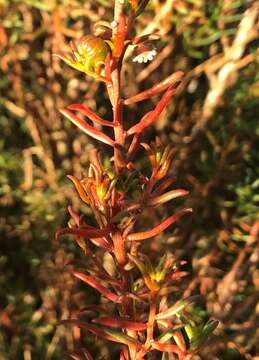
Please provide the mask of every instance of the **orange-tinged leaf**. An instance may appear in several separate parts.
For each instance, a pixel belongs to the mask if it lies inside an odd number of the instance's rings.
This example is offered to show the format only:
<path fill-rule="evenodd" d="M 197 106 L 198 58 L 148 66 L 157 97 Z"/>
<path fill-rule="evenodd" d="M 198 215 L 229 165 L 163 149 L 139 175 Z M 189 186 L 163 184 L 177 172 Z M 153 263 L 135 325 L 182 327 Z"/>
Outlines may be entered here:
<path fill-rule="evenodd" d="M 152 150 L 150 146 L 148 145 L 150 144 L 144 143 L 140 143 L 141 146 L 147 151 L 149 160 L 153 169 L 156 167 L 157 163 L 156 157 L 154 152 Z"/>
<path fill-rule="evenodd" d="M 173 272 L 169 274 L 168 274 L 167 278 L 173 280 L 177 280 L 188 275 L 190 273 L 183 271 L 175 271 L 177 272 Z"/>
<path fill-rule="evenodd" d="M 70 111 L 65 109 L 63 109 L 59 112 L 63 115 L 68 119 L 75 125 L 84 132 L 95 139 L 113 147 L 114 147 L 115 143 L 112 139 L 86 122 L 82 119 L 77 116 Z"/>
<path fill-rule="evenodd" d="M 80 226 L 81 219 L 79 215 L 75 212 L 71 206 L 68 206 L 68 211 L 70 215 L 75 222 L 77 226 Z"/>
<path fill-rule="evenodd" d="M 85 330 L 101 338 L 106 339 L 112 341 L 118 342 L 120 341 L 115 341 L 114 337 L 105 331 L 91 324 L 86 323 L 82 321 L 75 319 L 68 319 L 66 320 L 61 320 L 58 325 L 68 325 L 70 324 L 76 326 Z"/>
<path fill-rule="evenodd" d="M 132 97 L 125 100 L 124 101 L 124 105 L 128 105 L 144 100 L 153 96 L 165 90 L 170 86 L 174 85 L 180 81 L 184 74 L 182 71 L 177 71 L 158 84 L 155 85 L 149 89 L 145 90 L 142 92 L 137 94 Z"/>
<path fill-rule="evenodd" d="M 185 354 L 180 350 L 178 346 L 174 344 L 167 344 L 161 343 L 157 341 L 155 341 L 151 343 L 152 348 L 153 348 L 162 352 L 170 352 L 174 353 L 178 355 L 180 359 L 184 359 L 183 355 Z"/>
<path fill-rule="evenodd" d="M 72 359 L 77 360 L 94 360 L 92 356 L 88 350 L 84 348 L 85 349 L 81 349 L 77 351 L 69 352 L 68 353 L 68 354 Z"/>
<path fill-rule="evenodd" d="M 166 92 L 156 106 L 154 110 L 143 116 L 143 117 L 137 124 L 130 128 L 127 132 L 128 136 L 136 133 L 142 133 L 144 129 L 151 125 L 151 124 L 157 120 L 159 116 L 162 112 L 172 96 L 176 91 L 178 87 L 170 86 Z"/>
<path fill-rule="evenodd" d="M 124 344 L 130 346 L 140 346 L 140 343 L 135 339 L 121 332 L 108 329 L 103 330 L 95 326 L 76 319 L 66 319 L 68 320 L 64 320 L 60 321 L 58 325 L 68 325 L 70 324 L 78 327 L 90 332 L 95 335 L 101 338 L 106 339 L 113 342 Z"/>
<path fill-rule="evenodd" d="M 149 272 L 153 270 L 147 266 L 149 265 L 147 265 L 142 262 L 136 257 L 135 257 L 130 254 L 128 254 L 128 258 L 129 257 L 131 261 L 133 261 L 138 268 L 142 274 L 146 285 L 151 291 L 157 291 L 161 288 L 160 287 L 156 282 L 152 280 L 150 275 Z"/>
<path fill-rule="evenodd" d="M 67 176 L 73 183 L 77 191 L 79 196 L 83 202 L 84 201 L 87 205 L 88 204 L 90 203 L 89 198 L 86 193 L 82 185 L 78 179 L 75 176 L 71 175 L 67 175 Z"/>
<path fill-rule="evenodd" d="M 128 330 L 141 331 L 146 329 L 148 324 L 130 321 L 129 321 L 123 318 L 116 318 L 106 317 L 102 317 L 100 318 L 99 318 L 92 320 L 92 322 L 103 325 L 116 328 L 124 328 Z"/>
<path fill-rule="evenodd" d="M 185 299 L 181 300 L 177 302 L 172 306 L 166 310 L 156 315 L 156 319 L 167 319 L 179 313 L 189 305 L 196 301 L 199 297 L 200 296 L 192 296 L 192 297 Z"/>
<path fill-rule="evenodd" d="M 95 245 L 99 247 L 103 248 L 108 251 L 112 251 L 113 249 L 113 245 L 108 242 L 105 238 L 90 238 L 89 240 Z"/>
<path fill-rule="evenodd" d="M 180 331 L 175 331 L 173 334 L 173 338 L 176 343 L 180 349 L 181 351 L 186 352 L 186 346 L 185 341 L 183 337 L 183 336 Z"/>
<path fill-rule="evenodd" d="M 162 320 L 157 320 L 157 323 L 165 328 L 169 329 L 173 328 L 173 324 L 168 320 L 164 319 L 163 320 L 161 319 Z"/>
<path fill-rule="evenodd" d="M 139 241 L 151 238 L 159 234 L 171 225 L 181 218 L 184 214 L 192 212 L 192 208 L 185 208 L 168 218 L 158 225 L 151 229 L 143 232 L 133 233 L 128 235 L 128 240 L 131 241 Z"/>
<path fill-rule="evenodd" d="M 111 336 L 112 341 L 124 344 L 130 346 L 140 346 L 140 343 L 135 339 L 121 332 L 109 329 L 105 329 L 105 332 L 109 335 Z"/>
<path fill-rule="evenodd" d="M 77 278 L 81 280 L 90 286 L 94 288 L 99 292 L 105 297 L 111 301 L 116 303 L 120 303 L 122 302 L 122 298 L 116 294 L 115 294 L 108 289 L 102 285 L 95 279 L 94 278 L 83 273 L 74 271 L 74 272 L 71 273 Z"/>
<path fill-rule="evenodd" d="M 72 104 L 67 107 L 70 111 L 71 110 L 77 111 L 83 115 L 87 116 L 91 121 L 98 123 L 104 126 L 111 127 L 115 127 L 115 125 L 111 122 L 103 119 L 93 112 L 90 108 L 83 104 Z"/>
<path fill-rule="evenodd" d="M 179 197 L 187 196 L 189 192 L 183 189 L 176 189 L 163 194 L 159 196 L 152 199 L 148 202 L 148 206 L 158 206 L 162 204 L 172 200 Z"/>
<path fill-rule="evenodd" d="M 153 191 L 152 195 L 158 196 L 163 193 L 166 189 L 172 185 L 175 179 L 174 176 L 171 176 L 169 177 L 164 181 Z"/>
<path fill-rule="evenodd" d="M 85 237 L 90 239 L 91 238 L 97 238 L 102 237 L 109 234 L 110 233 L 110 229 L 109 228 L 97 229 L 93 227 L 84 225 L 81 226 L 77 228 L 65 228 L 57 230 L 55 235 L 57 239 L 62 236 L 68 234 L 70 234 Z"/>

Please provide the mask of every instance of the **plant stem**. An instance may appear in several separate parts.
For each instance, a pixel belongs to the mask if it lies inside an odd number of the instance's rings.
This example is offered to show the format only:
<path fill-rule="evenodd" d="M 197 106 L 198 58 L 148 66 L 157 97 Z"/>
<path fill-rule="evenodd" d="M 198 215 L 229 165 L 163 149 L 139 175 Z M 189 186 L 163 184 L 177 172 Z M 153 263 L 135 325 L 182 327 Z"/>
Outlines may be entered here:
<path fill-rule="evenodd" d="M 119 22 L 120 14 L 122 13 L 124 4 L 124 0 L 115 0 L 114 11 L 114 22 L 115 20 L 117 24 Z"/>
<path fill-rule="evenodd" d="M 147 332 L 147 336 L 145 346 L 147 348 L 151 347 L 150 346 L 150 344 L 153 339 L 154 326 L 156 311 L 156 306 L 157 292 L 151 292 L 150 297 L 150 306 L 149 315 Z"/>

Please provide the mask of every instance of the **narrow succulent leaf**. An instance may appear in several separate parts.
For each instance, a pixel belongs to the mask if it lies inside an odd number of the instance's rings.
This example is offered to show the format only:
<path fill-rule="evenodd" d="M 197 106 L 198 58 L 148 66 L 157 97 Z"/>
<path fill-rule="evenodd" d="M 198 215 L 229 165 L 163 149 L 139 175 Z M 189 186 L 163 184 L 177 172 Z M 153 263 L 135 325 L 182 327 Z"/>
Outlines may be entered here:
<path fill-rule="evenodd" d="M 83 104 L 72 104 L 67 107 L 70 110 L 78 111 L 78 112 L 87 117 L 92 121 L 107 127 L 115 127 L 115 125 L 111 122 L 103 119 L 93 112 L 90 108 Z"/>
<path fill-rule="evenodd" d="M 188 306 L 194 302 L 200 297 L 198 296 L 192 296 L 192 297 L 185 299 L 179 301 L 168 309 L 156 315 L 156 319 L 166 319 L 175 315 L 179 313 Z"/>
<path fill-rule="evenodd" d="M 149 199 L 148 206 L 158 206 L 162 204 L 172 200 L 179 197 L 187 196 L 189 192 L 183 189 L 176 189 L 178 190 L 173 190 L 161 195 L 150 200 Z"/>
<path fill-rule="evenodd" d="M 159 168 L 156 174 L 155 175 L 155 180 L 158 181 L 165 177 L 167 174 L 171 163 L 171 159 L 169 158 L 163 163 L 162 164 Z"/>
<path fill-rule="evenodd" d="M 105 329 L 105 332 L 111 337 L 109 338 L 113 340 L 112 341 L 124 344 L 130 347 L 131 346 L 140 346 L 140 343 L 135 339 L 121 332 L 109 329 Z"/>
<path fill-rule="evenodd" d="M 82 185 L 78 179 L 75 176 L 71 175 L 67 175 L 67 176 L 73 183 L 77 191 L 79 196 L 83 202 L 84 201 L 87 205 L 88 204 L 90 203 L 89 198 L 86 193 Z"/>
<path fill-rule="evenodd" d="M 158 119 L 159 116 L 162 112 L 167 104 L 170 100 L 170 99 L 176 91 L 178 87 L 170 86 L 166 92 L 158 103 L 154 110 L 145 115 L 144 116 L 140 121 L 139 123 L 130 128 L 127 132 L 128 135 L 131 135 L 137 133 L 139 134 L 143 132 L 144 129 L 148 127 L 154 122 Z"/>
<path fill-rule="evenodd" d="M 103 330 L 95 326 L 76 319 L 66 319 L 68 320 L 64 320 L 60 321 L 58 325 L 68 325 L 70 324 L 78 327 L 90 332 L 91 333 L 101 338 L 118 343 L 124 344 L 130 346 L 140 346 L 140 344 L 138 341 L 131 337 L 126 335 L 121 332 L 115 331 L 108 329 Z"/>
<path fill-rule="evenodd" d="M 76 360 L 85 360 L 85 357 L 81 354 L 80 354 L 77 352 L 72 352 L 68 353 L 68 355 L 71 359 Z"/>
<path fill-rule="evenodd" d="M 145 9 L 145 8 L 149 2 L 151 0 L 140 0 L 139 2 L 139 6 L 135 14 L 135 17 L 138 17 Z"/>
<path fill-rule="evenodd" d="M 76 59 L 76 52 L 72 54 L 75 56 L 74 60 L 70 55 L 63 56 L 65 55 L 59 54 L 53 54 L 53 56 L 55 56 L 59 58 L 63 61 L 68 65 L 76 70 L 77 70 L 81 72 L 85 72 L 84 69 L 84 65 L 78 61 L 80 59 Z"/>
<path fill-rule="evenodd" d="M 173 272 L 167 275 L 169 276 L 166 278 L 170 278 L 172 280 L 177 280 L 188 275 L 190 273 L 183 271 L 175 271 L 177 272 Z"/>
<path fill-rule="evenodd" d="M 160 257 L 159 261 L 155 269 L 155 273 L 160 273 L 165 269 L 167 258 L 168 260 L 168 255 L 167 253 L 165 254 L 164 255 Z"/>
<path fill-rule="evenodd" d="M 177 354 L 181 353 L 181 352 L 177 345 L 173 344 L 166 344 L 156 341 L 155 341 L 151 343 L 152 348 L 153 348 L 162 352 L 168 352 Z"/>
<path fill-rule="evenodd" d="M 184 338 L 181 332 L 182 331 L 175 331 L 173 334 L 173 338 L 175 342 L 178 346 L 179 348 L 182 352 L 186 352 L 186 346 Z"/>
<path fill-rule="evenodd" d="M 74 210 L 71 206 L 68 206 L 68 211 L 70 215 L 75 222 L 77 226 L 81 226 L 80 225 L 81 220 L 80 217 Z"/>
<path fill-rule="evenodd" d="M 127 358 L 122 350 L 120 353 L 120 359 L 118 360 L 127 360 Z"/>
<path fill-rule="evenodd" d="M 204 326 L 203 333 L 204 335 L 208 336 L 213 333 L 214 330 L 218 327 L 219 323 L 219 321 L 217 320 L 211 320 Z"/>
<path fill-rule="evenodd" d="M 68 65 L 75 68 L 75 60 L 71 58 L 73 57 L 70 57 L 72 56 L 66 55 L 61 54 L 55 53 L 51 56 L 57 57 L 63 61 Z"/>
<path fill-rule="evenodd" d="M 194 338 L 194 336 L 197 335 L 197 328 L 196 330 L 196 334 L 195 333 L 195 326 L 190 325 L 192 324 L 187 323 L 184 328 L 187 335 L 189 339 L 190 340 Z M 185 321 L 187 320 L 186 318 Z M 200 334 L 200 329 L 199 332 Z"/>
<path fill-rule="evenodd" d="M 201 337 L 201 341 L 200 344 L 202 344 L 207 341 L 210 336 L 211 336 L 214 331 L 218 326 L 219 325 L 219 321 L 217 320 L 210 320 L 204 327 L 202 331 Z"/>
<path fill-rule="evenodd" d="M 69 234 L 76 235 L 88 238 L 97 238 L 102 237 L 109 234 L 110 233 L 110 229 L 108 228 L 98 229 L 88 226 L 90 227 L 85 226 L 81 226 L 77 228 L 65 228 L 57 230 L 55 235 L 57 240 L 61 236 Z"/>
<path fill-rule="evenodd" d="M 74 271 L 74 272 L 71 273 L 77 278 L 81 280 L 90 286 L 94 288 L 99 292 L 105 297 L 111 301 L 116 303 L 120 303 L 122 302 L 122 298 L 116 294 L 112 292 L 108 289 L 99 283 L 100 282 L 94 279 L 94 278 L 83 273 Z"/>
<path fill-rule="evenodd" d="M 82 349 L 82 352 L 85 356 L 86 360 L 94 360 L 94 359 L 90 352 L 86 349 Z"/>
<path fill-rule="evenodd" d="M 98 318 L 91 321 L 94 323 L 104 325 L 110 327 L 119 328 L 123 328 L 128 330 L 141 331 L 146 329 L 148 324 L 136 322 L 126 320 L 122 318 L 100 317 L 102 318 Z"/>
<path fill-rule="evenodd" d="M 155 154 L 152 150 L 150 146 L 146 143 L 140 143 L 141 146 L 147 151 L 149 160 L 151 165 L 153 169 L 157 166 L 157 162 Z"/>
<path fill-rule="evenodd" d="M 203 345 L 208 339 L 213 332 L 217 327 L 219 323 L 219 321 L 215 320 L 211 320 L 205 325 L 201 331 L 197 331 L 197 334 L 195 334 L 195 329 L 193 329 L 193 335 L 191 339 L 191 349 L 195 349 Z"/>
<path fill-rule="evenodd" d="M 173 327 L 172 323 L 168 320 L 164 319 L 160 319 L 162 320 L 157 320 L 157 323 L 163 327 L 167 329 L 172 329 Z"/>
<path fill-rule="evenodd" d="M 157 283 L 152 280 L 150 275 L 149 273 L 150 269 L 151 271 L 150 266 L 148 266 L 135 257 L 130 254 L 128 254 L 128 258 L 129 257 L 131 261 L 133 261 L 138 268 L 142 274 L 146 285 L 151 291 L 157 291 L 161 288 L 160 287 Z"/>
<path fill-rule="evenodd" d="M 157 340 L 161 343 L 165 343 L 169 341 L 172 338 L 176 331 L 180 331 L 183 327 L 183 325 L 177 325 L 173 326 L 173 324 L 170 329 L 164 333 L 159 336 Z M 157 321 L 160 325 L 164 320 L 157 320 Z"/>
<path fill-rule="evenodd" d="M 86 323 L 82 321 L 75 319 L 65 319 L 67 320 L 62 320 L 57 324 L 60 325 L 73 325 L 83 329 L 101 338 L 106 339 L 112 341 L 114 341 L 112 336 L 104 331 L 105 330 L 100 329 L 97 327 L 91 324 Z"/>
<path fill-rule="evenodd" d="M 64 109 L 63 109 L 59 112 L 63 115 L 68 119 L 81 130 L 93 138 L 113 147 L 114 147 L 115 143 L 112 139 L 100 131 L 96 129 L 88 124 L 82 119 L 77 116 L 68 110 Z"/>
<path fill-rule="evenodd" d="M 164 150 L 161 156 L 160 164 L 163 164 L 167 159 L 171 159 L 174 151 L 169 145 L 167 145 Z"/>
<path fill-rule="evenodd" d="M 94 360 L 92 356 L 88 350 L 84 348 L 85 349 L 81 349 L 77 351 L 69 352 L 68 353 L 68 354 L 72 359 L 77 360 Z"/>
<path fill-rule="evenodd" d="M 158 225 L 154 227 L 155 228 L 143 232 L 133 233 L 128 235 L 128 240 L 131 241 L 139 241 L 151 238 L 159 234 L 177 221 L 184 215 L 187 213 L 193 212 L 191 208 L 185 208 L 168 218 Z"/>
<path fill-rule="evenodd" d="M 171 339 L 172 339 L 174 332 L 174 330 L 170 329 L 170 330 L 163 334 L 158 338 L 159 343 L 165 343 L 169 341 Z"/>
<path fill-rule="evenodd" d="M 108 242 L 105 238 L 101 238 L 99 237 L 97 238 L 91 238 L 89 239 L 92 243 L 98 247 L 100 247 L 108 251 L 112 251 L 113 249 L 113 245 Z"/>
<path fill-rule="evenodd" d="M 159 196 L 161 194 L 170 187 L 173 183 L 175 179 L 174 176 L 171 176 L 169 177 L 164 181 L 153 191 L 152 195 L 155 196 Z"/>
<path fill-rule="evenodd" d="M 165 90 L 170 86 L 176 85 L 180 81 L 184 74 L 182 71 L 177 71 L 158 84 L 155 85 L 149 89 L 137 94 L 132 97 L 125 100 L 124 101 L 124 105 L 129 105 L 146 99 L 158 94 L 159 93 Z"/>
<path fill-rule="evenodd" d="M 146 275 L 147 274 L 147 270 L 145 265 L 141 260 L 134 256 L 130 254 L 128 254 L 129 259 L 136 265 L 142 274 L 142 275 Z"/>
<path fill-rule="evenodd" d="M 135 155 L 139 142 L 139 140 L 140 136 L 135 134 L 133 137 L 133 138 L 129 147 L 127 156 L 126 160 L 127 164 L 131 161 L 132 157 Z"/>

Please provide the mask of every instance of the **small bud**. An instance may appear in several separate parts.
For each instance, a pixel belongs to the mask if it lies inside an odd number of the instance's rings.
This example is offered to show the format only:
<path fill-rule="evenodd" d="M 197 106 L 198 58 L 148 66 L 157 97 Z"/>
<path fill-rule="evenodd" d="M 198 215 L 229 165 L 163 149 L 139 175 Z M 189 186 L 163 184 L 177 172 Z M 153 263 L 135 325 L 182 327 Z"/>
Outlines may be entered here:
<path fill-rule="evenodd" d="M 107 79 L 101 75 L 101 66 L 104 65 L 105 60 L 110 50 L 110 46 L 108 44 L 109 41 L 106 41 L 99 37 L 90 35 L 87 35 L 74 42 L 72 41 L 70 44 L 71 50 L 71 54 L 65 55 L 55 54 L 62 60 L 75 69 L 80 71 L 99 80 L 107 82 Z"/>

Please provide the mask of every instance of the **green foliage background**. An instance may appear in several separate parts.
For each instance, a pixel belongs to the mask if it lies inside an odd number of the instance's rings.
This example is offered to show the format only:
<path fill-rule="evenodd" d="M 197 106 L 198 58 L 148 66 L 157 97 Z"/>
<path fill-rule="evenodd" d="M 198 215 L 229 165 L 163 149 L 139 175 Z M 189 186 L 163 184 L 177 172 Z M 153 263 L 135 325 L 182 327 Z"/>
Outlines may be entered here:
<path fill-rule="evenodd" d="M 208 108 L 207 97 L 215 85 L 213 79 L 225 65 L 216 67 L 216 61 L 230 51 L 239 25 L 248 9 L 256 6 L 254 1 L 192 0 L 167 1 L 153 0 L 137 24 L 136 32 L 142 32 L 154 23 L 161 33 L 161 41 L 157 42 L 158 54 L 153 70 L 152 65 L 133 64 L 129 55 L 123 82 L 131 85 L 123 89 L 125 98 L 147 88 L 179 69 L 184 70 L 186 77 L 177 94 L 153 131 L 149 131 L 146 140 L 153 139 L 156 133 L 166 143 L 171 143 L 176 153 L 173 169 L 178 183 L 190 190 L 188 204 L 195 210 L 192 219 L 182 221 L 182 225 L 157 240 L 160 245 L 169 244 L 178 258 L 188 260 L 190 276 L 179 288 L 179 296 L 201 291 L 205 301 L 205 307 L 211 316 L 220 320 L 221 324 L 209 348 L 204 349 L 205 359 L 256 359 L 258 354 L 258 289 L 259 285 L 258 246 L 259 184 L 259 133 L 258 22 L 254 29 L 255 33 L 246 42 L 237 67 L 224 84 L 222 93 L 212 106 L 212 113 L 197 132 L 197 127 Z M 110 111 L 102 86 L 63 65 L 50 54 L 60 51 L 66 51 L 69 38 L 92 32 L 92 23 L 102 19 L 112 21 L 112 9 L 109 1 L 48 0 L 0 1 L 0 125 L 1 129 L 0 150 L 0 295 L 0 359 L 64 359 L 65 349 L 72 349 L 75 343 L 71 330 L 55 327 L 58 321 L 71 315 L 83 306 L 92 293 L 78 287 L 69 276 L 67 262 L 80 255 L 71 239 L 66 239 L 59 245 L 54 239 L 54 231 L 68 221 L 66 206 L 81 206 L 65 174 L 81 175 L 90 153 L 91 141 L 60 117 L 58 109 L 72 102 L 84 101 L 105 117 L 109 117 Z M 145 112 L 150 104 L 144 102 L 128 109 L 125 118 L 128 123 Z M 138 153 L 139 166 L 146 166 Z M 107 348 L 103 348 L 99 352 L 106 357 Z M 161 216 L 173 211 L 169 206 Z M 251 230 L 255 231 L 255 241 L 251 240 Z M 151 220 L 156 221 L 157 215 L 153 214 Z"/>

